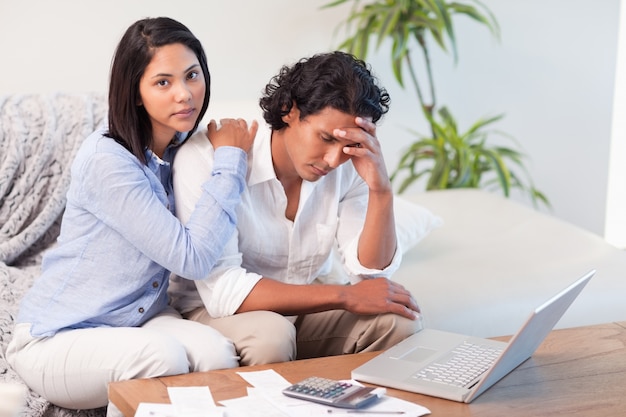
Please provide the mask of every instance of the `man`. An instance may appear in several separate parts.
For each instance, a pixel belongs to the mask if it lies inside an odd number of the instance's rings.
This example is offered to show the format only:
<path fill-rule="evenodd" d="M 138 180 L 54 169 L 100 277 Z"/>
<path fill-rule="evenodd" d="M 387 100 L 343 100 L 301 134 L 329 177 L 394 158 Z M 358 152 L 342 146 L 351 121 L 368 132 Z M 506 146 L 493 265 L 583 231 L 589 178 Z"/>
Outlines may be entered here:
<path fill-rule="evenodd" d="M 412 295 L 400 285 L 388 280 L 401 261 L 401 248 L 397 247 L 393 207 L 393 193 L 374 125 L 388 111 L 389 97 L 384 88 L 380 87 L 365 63 L 346 53 L 334 52 L 316 55 L 285 67 L 267 85 L 260 103 L 269 130 L 260 127 L 251 153 L 247 183 L 237 215 L 238 233 L 227 246 L 220 262 L 205 280 L 195 283 L 172 276 L 172 304 L 188 318 L 215 327 L 234 342 L 242 365 L 248 365 L 384 349 L 421 329 L 419 309 Z M 174 185 L 178 214 L 185 223 L 199 198 L 202 184 L 211 173 L 213 148 L 202 136 L 190 139 L 180 150 L 174 163 Z M 352 281 L 351 285 L 318 283 L 331 273 L 335 247 L 343 268 Z"/>

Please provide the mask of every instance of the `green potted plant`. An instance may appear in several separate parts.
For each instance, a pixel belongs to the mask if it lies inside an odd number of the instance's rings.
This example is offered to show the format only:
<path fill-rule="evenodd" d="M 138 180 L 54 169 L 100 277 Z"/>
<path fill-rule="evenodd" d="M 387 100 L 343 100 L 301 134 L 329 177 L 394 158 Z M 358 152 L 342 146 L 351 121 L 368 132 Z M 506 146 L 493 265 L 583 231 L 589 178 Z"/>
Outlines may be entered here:
<path fill-rule="evenodd" d="M 405 71 L 407 72 L 430 130 L 427 135 L 411 131 L 418 138 L 402 153 L 399 164 L 391 176 L 394 182 L 400 180 L 398 192 L 402 192 L 420 178 L 426 178 L 427 190 L 453 188 L 499 188 L 507 198 L 512 189 L 518 189 L 530 196 L 535 207 L 540 202 L 549 207 L 549 202 L 546 196 L 535 187 L 524 165 L 524 155 L 515 147 L 493 145 L 487 140 L 494 135 L 517 143 L 508 135 L 490 128 L 501 119 L 502 115 L 479 120 L 464 132 L 460 132 L 454 117 L 446 107 L 438 105 L 430 56 L 430 38 L 441 50 L 448 51 L 448 44 L 456 62 L 458 58 L 455 33 L 452 19 L 454 15 L 465 15 L 489 29 L 494 36 L 499 37 L 499 25 L 490 10 L 480 2 L 463 3 L 455 1 L 434 0 L 336 0 L 323 6 L 328 9 L 350 1 L 355 3 L 343 24 L 350 34 L 338 47 L 365 60 L 371 48 L 370 39 L 375 38 L 375 50 L 386 41 L 391 41 L 390 59 L 394 76 L 401 87 L 405 89 Z M 416 64 L 419 57 L 425 69 L 425 81 L 417 79 Z"/>

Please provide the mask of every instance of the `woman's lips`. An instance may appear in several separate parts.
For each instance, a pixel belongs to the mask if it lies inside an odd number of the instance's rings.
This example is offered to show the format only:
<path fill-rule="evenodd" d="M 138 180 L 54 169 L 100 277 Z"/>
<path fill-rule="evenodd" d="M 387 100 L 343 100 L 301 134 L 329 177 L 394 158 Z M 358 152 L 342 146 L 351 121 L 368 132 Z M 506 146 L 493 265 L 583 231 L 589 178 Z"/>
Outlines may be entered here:
<path fill-rule="evenodd" d="M 195 110 L 193 108 L 189 108 L 177 112 L 173 115 L 176 117 L 185 118 L 189 117 L 194 114 Z"/>

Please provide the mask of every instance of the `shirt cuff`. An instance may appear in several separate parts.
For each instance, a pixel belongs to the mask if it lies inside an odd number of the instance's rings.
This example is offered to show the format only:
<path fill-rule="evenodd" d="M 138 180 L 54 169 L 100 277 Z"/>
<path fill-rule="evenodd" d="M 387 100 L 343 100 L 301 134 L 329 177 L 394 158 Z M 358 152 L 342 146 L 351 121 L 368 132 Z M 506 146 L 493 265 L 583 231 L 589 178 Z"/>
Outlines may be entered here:
<path fill-rule="evenodd" d="M 398 246 L 397 247 L 393 258 L 388 266 L 382 269 L 373 269 L 363 266 L 358 259 L 358 246 L 359 236 L 357 236 L 347 247 L 344 252 L 344 261 L 345 267 L 349 273 L 350 281 L 353 284 L 365 279 L 377 277 L 384 277 L 390 279 L 399 267 L 402 260 L 402 252 Z"/>
<path fill-rule="evenodd" d="M 241 148 L 229 146 L 221 146 L 215 150 L 212 175 L 214 175 L 225 172 L 234 174 L 235 175 L 245 177 L 247 173 L 247 153 Z"/>

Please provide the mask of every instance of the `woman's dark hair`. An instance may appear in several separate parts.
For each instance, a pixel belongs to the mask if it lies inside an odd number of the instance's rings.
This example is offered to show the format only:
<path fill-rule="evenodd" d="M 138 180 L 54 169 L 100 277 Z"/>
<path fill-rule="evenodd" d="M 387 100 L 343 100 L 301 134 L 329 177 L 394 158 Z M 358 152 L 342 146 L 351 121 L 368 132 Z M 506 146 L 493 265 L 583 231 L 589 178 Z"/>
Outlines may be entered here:
<path fill-rule="evenodd" d="M 139 90 L 140 81 L 157 48 L 168 45 L 178 43 L 187 47 L 194 52 L 200 64 L 206 83 L 206 91 L 202 107 L 195 125 L 188 135 L 193 133 L 207 110 L 210 96 L 210 76 L 205 53 L 200 42 L 186 26 L 170 18 L 160 17 L 139 20 L 128 28 L 118 44 L 112 63 L 110 76 L 108 120 L 109 124 L 107 136 L 112 138 L 124 146 L 142 162 L 146 163 L 144 152 L 146 148 L 150 147 L 152 139 L 152 126 L 148 115 L 144 107 L 139 105 L 141 101 Z"/>
<path fill-rule="evenodd" d="M 291 67 L 283 66 L 278 74 L 272 78 L 265 88 L 260 104 L 265 120 L 275 131 L 287 126 L 282 117 L 289 113 L 294 103 L 300 111 L 300 120 L 329 106 L 337 110 L 354 116 L 369 117 L 376 123 L 389 109 L 390 97 L 385 89 L 379 85 L 370 68 L 365 62 L 347 53 L 337 51 L 317 55 L 302 59 Z"/>

